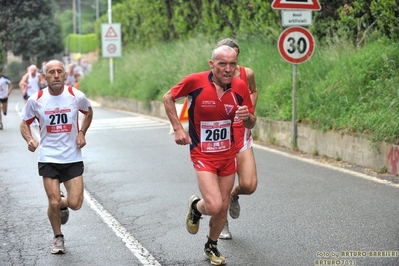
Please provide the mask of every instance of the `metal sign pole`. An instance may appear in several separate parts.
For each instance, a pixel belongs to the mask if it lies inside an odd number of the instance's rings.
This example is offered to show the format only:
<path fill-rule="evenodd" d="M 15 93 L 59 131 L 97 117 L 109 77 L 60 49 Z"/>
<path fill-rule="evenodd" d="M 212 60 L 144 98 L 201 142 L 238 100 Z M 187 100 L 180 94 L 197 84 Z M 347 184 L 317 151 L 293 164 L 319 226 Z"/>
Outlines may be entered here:
<path fill-rule="evenodd" d="M 79 43 L 78 41 L 79 47 L 79 54 L 83 53 L 82 52 L 82 28 L 81 21 L 82 17 L 81 6 L 81 0 L 78 0 L 78 25 L 79 39 Z M 80 59 L 79 57 L 78 59 Z"/>
<path fill-rule="evenodd" d="M 297 79 L 298 81 L 297 74 L 297 69 L 298 65 L 297 64 L 293 64 L 293 82 L 292 101 L 292 145 L 295 150 L 297 147 L 297 127 L 296 123 L 297 107 Z"/>
<path fill-rule="evenodd" d="M 286 61 L 293 64 L 293 80 L 292 103 L 292 145 L 294 149 L 297 149 L 297 126 L 296 122 L 297 112 L 297 71 L 297 65 L 306 61 L 311 57 L 314 51 L 314 39 L 310 32 L 305 28 L 296 26 L 298 25 L 307 26 L 311 25 L 312 15 L 310 11 L 314 10 L 318 11 L 322 9 L 318 0 L 273 0 L 271 5 L 273 9 L 277 9 L 282 10 L 281 14 L 283 26 L 293 26 L 283 31 L 280 35 L 278 42 L 278 48 L 281 55 Z"/>
<path fill-rule="evenodd" d="M 109 59 L 110 75 L 110 82 L 112 85 L 114 78 L 113 59 L 111 56 Z M 108 23 L 111 24 L 112 24 L 112 0 L 108 0 Z"/>

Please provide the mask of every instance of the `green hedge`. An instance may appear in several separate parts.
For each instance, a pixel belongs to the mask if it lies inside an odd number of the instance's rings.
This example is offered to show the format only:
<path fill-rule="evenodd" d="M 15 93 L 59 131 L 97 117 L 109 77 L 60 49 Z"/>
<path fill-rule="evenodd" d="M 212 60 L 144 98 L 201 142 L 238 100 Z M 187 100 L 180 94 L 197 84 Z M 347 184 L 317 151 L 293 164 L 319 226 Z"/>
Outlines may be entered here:
<path fill-rule="evenodd" d="M 281 19 L 280 10 L 274 10 L 271 6 L 271 1 L 257 0 L 225 0 L 221 1 L 195 0 L 190 1 L 182 0 L 150 0 L 146 1 L 138 0 L 124 0 L 113 5 L 113 23 L 121 23 L 123 48 L 135 48 L 150 47 L 157 44 L 174 40 L 186 40 L 199 35 L 221 38 L 225 36 L 236 38 L 262 38 L 269 43 L 275 43 L 283 29 Z M 342 39 L 347 39 L 359 47 L 370 41 L 370 35 L 374 34 L 386 36 L 395 41 L 399 36 L 399 2 L 395 0 L 354 0 L 350 1 L 334 0 L 319 0 L 322 7 L 320 11 L 313 12 L 312 26 L 308 27 L 316 39 L 324 43 L 330 43 Z M 101 36 L 101 23 L 108 23 L 108 15 L 103 15 L 96 23 L 95 28 L 98 40 Z"/>
<path fill-rule="evenodd" d="M 97 39 L 97 35 L 95 34 L 86 34 L 82 35 L 76 34 L 70 34 L 66 37 L 65 44 L 65 49 L 70 52 L 79 52 L 83 53 L 92 52 L 96 50 L 99 46 Z"/>
<path fill-rule="evenodd" d="M 3 73 L 6 76 L 10 79 L 14 86 L 14 88 L 19 88 L 18 85 L 22 77 L 26 72 L 26 68 L 22 62 L 12 61 L 14 62 L 9 63 L 9 64 L 5 69 Z"/>

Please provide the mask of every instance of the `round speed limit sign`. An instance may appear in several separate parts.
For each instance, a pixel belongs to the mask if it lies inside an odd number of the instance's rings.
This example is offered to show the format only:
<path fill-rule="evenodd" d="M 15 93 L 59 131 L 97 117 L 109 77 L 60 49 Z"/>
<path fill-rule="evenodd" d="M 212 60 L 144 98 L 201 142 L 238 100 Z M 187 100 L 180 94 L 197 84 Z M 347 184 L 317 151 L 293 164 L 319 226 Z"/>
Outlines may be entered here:
<path fill-rule="evenodd" d="M 315 46 L 313 37 L 309 31 L 305 28 L 296 26 L 285 29 L 280 35 L 278 42 L 278 49 L 282 57 L 288 62 L 294 64 L 299 64 L 304 62 L 308 60 L 312 55 L 314 51 Z"/>

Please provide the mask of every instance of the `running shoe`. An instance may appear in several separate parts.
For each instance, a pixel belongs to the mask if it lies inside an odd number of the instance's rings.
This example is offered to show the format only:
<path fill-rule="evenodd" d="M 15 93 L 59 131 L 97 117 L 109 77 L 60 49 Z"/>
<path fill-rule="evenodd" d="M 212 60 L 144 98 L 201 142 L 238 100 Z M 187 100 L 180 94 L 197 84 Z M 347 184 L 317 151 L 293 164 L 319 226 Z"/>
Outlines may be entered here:
<path fill-rule="evenodd" d="M 195 234 L 198 232 L 199 228 L 199 220 L 201 219 L 201 215 L 199 216 L 197 215 L 192 207 L 193 202 L 201 200 L 200 199 L 198 196 L 194 195 L 189 199 L 188 212 L 186 218 L 186 227 L 189 233 L 191 234 Z"/>
<path fill-rule="evenodd" d="M 239 197 L 237 196 L 236 198 L 230 197 L 229 213 L 230 215 L 233 219 L 237 219 L 240 215 L 240 206 L 238 201 Z"/>
<path fill-rule="evenodd" d="M 4 124 L 0 123 L 0 130 L 3 130 L 3 125 Z"/>
<path fill-rule="evenodd" d="M 57 237 L 56 239 L 55 237 L 52 243 L 51 253 L 54 254 L 65 254 L 66 252 L 65 246 L 64 245 L 65 241 L 64 237 Z"/>
<path fill-rule="evenodd" d="M 219 239 L 227 240 L 232 239 L 232 235 L 229 229 L 228 223 L 227 219 L 224 227 L 220 235 L 219 234 Z"/>
<path fill-rule="evenodd" d="M 205 245 L 204 254 L 210 261 L 212 265 L 225 265 L 226 263 L 225 257 L 223 257 L 220 253 L 217 248 L 217 245 L 214 245 L 206 243 Z"/>
<path fill-rule="evenodd" d="M 62 225 L 66 224 L 69 218 L 69 210 L 67 206 L 66 208 L 60 209 L 61 216 L 60 214 L 61 219 L 61 223 Z M 61 197 L 65 197 L 62 191 L 61 192 Z"/>

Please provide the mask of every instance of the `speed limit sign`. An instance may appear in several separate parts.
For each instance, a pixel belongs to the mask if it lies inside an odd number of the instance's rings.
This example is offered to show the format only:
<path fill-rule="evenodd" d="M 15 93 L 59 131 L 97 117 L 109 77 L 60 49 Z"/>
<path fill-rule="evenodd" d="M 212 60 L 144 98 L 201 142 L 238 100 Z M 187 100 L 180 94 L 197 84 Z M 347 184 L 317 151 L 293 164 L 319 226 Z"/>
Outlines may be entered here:
<path fill-rule="evenodd" d="M 312 55 L 315 47 L 313 35 L 305 28 L 296 26 L 285 29 L 281 34 L 278 40 L 278 49 L 282 57 L 288 62 L 294 64 L 299 64 L 304 62 L 308 60 Z"/>

